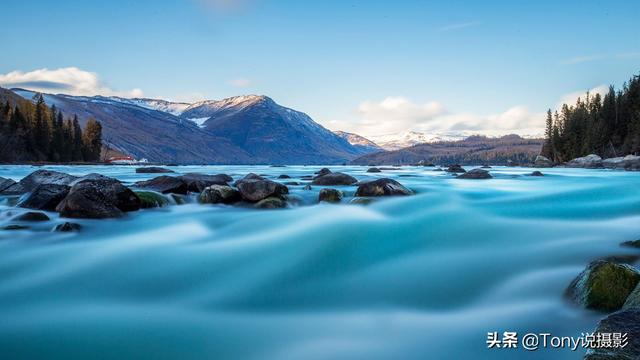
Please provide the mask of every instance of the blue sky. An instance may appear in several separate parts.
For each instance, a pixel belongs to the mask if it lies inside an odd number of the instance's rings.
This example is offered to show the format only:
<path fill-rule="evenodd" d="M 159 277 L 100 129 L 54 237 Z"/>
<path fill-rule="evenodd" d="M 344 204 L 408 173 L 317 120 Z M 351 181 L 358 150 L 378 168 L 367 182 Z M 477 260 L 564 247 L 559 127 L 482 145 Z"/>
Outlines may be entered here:
<path fill-rule="evenodd" d="M 369 136 L 411 130 L 438 132 L 457 131 L 488 132 L 534 132 L 544 110 L 584 91 L 612 83 L 618 85 L 640 70 L 640 38 L 637 23 L 640 1 L 350 1 L 226 0 L 117 1 L 47 1 L 3 0 L 3 54 L 0 58 L 0 83 L 5 86 L 26 81 L 46 80 L 69 84 L 66 92 L 135 95 L 183 100 L 214 99 L 249 93 L 266 94 L 285 106 L 304 111 L 328 128 L 356 131 Z M 77 69 L 55 74 L 51 71 L 73 67 Z M 50 72 L 29 73 L 46 67 Z"/>

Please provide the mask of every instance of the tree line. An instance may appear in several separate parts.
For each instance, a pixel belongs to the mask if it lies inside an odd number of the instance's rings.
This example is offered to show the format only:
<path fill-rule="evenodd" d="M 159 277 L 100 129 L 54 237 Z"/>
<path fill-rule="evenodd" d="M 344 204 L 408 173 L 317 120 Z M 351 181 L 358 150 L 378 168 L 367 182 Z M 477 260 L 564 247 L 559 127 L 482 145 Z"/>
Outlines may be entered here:
<path fill-rule="evenodd" d="M 89 119 L 83 131 L 76 116 L 67 119 L 53 104 L 50 108 L 45 103 L 42 94 L 36 94 L 32 102 L 27 101 L 17 102 L 13 105 L 7 100 L 4 105 L 0 105 L 0 161 L 5 162 L 29 161 L 68 162 L 92 162 L 99 161 L 102 147 L 102 125 L 94 119 Z"/>
<path fill-rule="evenodd" d="M 623 85 L 622 89 L 617 90 L 611 85 L 607 94 L 603 97 L 599 94 L 592 95 L 587 93 L 585 97 L 577 100 L 576 104 L 571 106 L 564 104 L 559 111 L 547 111 L 545 139 L 541 154 L 554 161 L 559 163 L 590 154 L 597 154 L 604 158 L 640 153 L 640 77 L 636 75 Z"/>

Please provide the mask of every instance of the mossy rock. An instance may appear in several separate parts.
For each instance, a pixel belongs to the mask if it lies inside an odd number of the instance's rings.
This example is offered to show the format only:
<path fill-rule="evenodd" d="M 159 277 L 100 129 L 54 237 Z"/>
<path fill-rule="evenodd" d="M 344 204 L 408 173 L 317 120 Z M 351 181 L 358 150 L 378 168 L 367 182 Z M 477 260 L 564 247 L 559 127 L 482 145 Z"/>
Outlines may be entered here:
<path fill-rule="evenodd" d="M 173 194 L 173 193 L 169 195 L 173 201 L 176 205 L 183 205 L 188 203 L 187 199 L 189 198 L 185 195 L 177 194 Z"/>
<path fill-rule="evenodd" d="M 135 191 L 136 195 L 140 198 L 141 204 L 141 208 L 152 208 L 161 207 L 169 205 L 169 199 L 163 195 L 159 193 L 150 191 Z"/>
<path fill-rule="evenodd" d="M 276 197 L 269 197 L 257 202 L 254 206 L 255 208 L 264 209 L 270 209 L 285 208 L 287 205 L 286 201 L 280 198 Z"/>
<path fill-rule="evenodd" d="M 587 268 L 574 279 L 567 290 L 567 295 L 575 302 L 587 308 L 602 311 L 615 311 L 621 308 L 640 281 L 640 272 L 631 266 L 602 260 L 598 260 L 589 264 Z"/>
<path fill-rule="evenodd" d="M 322 202 L 337 203 L 341 201 L 343 197 L 343 193 L 339 190 L 329 188 L 325 188 L 320 190 L 319 195 L 319 201 Z"/>

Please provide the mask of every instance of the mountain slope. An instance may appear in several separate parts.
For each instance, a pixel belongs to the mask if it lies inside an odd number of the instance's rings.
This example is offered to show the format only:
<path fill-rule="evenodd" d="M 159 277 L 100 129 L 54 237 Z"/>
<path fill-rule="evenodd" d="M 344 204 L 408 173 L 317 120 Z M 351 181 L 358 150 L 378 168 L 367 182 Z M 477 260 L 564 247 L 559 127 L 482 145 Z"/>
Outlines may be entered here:
<path fill-rule="evenodd" d="M 149 109 L 113 98 L 99 96 L 90 97 L 43 94 L 47 105 L 54 105 L 68 117 L 76 114 L 83 126 L 88 118 L 93 117 L 101 122 L 103 129 L 103 142 L 137 158 L 146 158 L 151 161 L 158 162 L 189 163 L 218 163 L 222 164 L 239 163 L 259 163 L 265 160 L 250 155 L 227 140 L 200 129 L 197 125 L 165 112 Z M 27 90 L 13 89 L 14 93 L 30 100 L 35 93 Z"/>
<path fill-rule="evenodd" d="M 353 160 L 351 164 L 360 165 L 390 165 L 413 164 L 423 161 L 438 164 L 451 164 L 455 163 L 475 165 L 480 164 L 505 164 L 510 160 L 517 163 L 531 163 L 540 152 L 544 140 L 538 139 L 524 139 L 517 135 L 509 135 L 498 138 L 490 138 L 483 136 L 471 136 L 461 141 L 427 143 L 413 146 L 393 151 L 388 151 L 366 155 Z"/>
<path fill-rule="evenodd" d="M 384 149 L 365 137 L 352 133 L 341 131 L 334 131 L 334 135 L 335 134 L 348 141 L 352 145 L 360 150 L 362 154 L 377 152 L 385 150 Z"/>
<path fill-rule="evenodd" d="M 430 134 L 414 131 L 405 131 L 407 132 L 369 137 L 378 145 L 386 150 L 396 150 L 420 144 L 444 141 L 454 141 L 461 140 L 468 137 L 462 134 L 450 134 L 446 135 L 442 134 Z"/>
<path fill-rule="evenodd" d="M 227 139 L 253 156 L 269 159 L 270 164 L 332 164 L 345 162 L 362 154 L 362 150 L 351 145 L 348 141 L 326 129 L 312 120 L 308 115 L 276 104 L 273 100 L 265 96 L 247 95 L 216 101 L 207 101 L 194 104 L 185 110 L 180 116 L 185 119 L 205 119 L 201 126 L 210 133 Z"/>

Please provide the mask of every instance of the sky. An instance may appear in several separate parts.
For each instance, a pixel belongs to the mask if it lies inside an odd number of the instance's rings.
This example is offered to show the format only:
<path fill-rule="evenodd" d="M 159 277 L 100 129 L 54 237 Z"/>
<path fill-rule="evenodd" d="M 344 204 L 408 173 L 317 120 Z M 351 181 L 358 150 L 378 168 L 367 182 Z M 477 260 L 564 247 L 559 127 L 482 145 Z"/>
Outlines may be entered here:
<path fill-rule="evenodd" d="M 282 105 L 305 112 L 328 129 L 349 131 L 372 137 L 412 130 L 432 133 L 533 134 L 542 132 L 545 111 L 567 101 L 573 101 L 586 91 L 601 92 L 640 73 L 640 36 L 637 24 L 640 1 L 619 0 L 545 1 L 380 1 L 326 0 L 322 1 L 264 0 L 173 0 L 155 1 L 3 0 L 0 67 L 0 86 L 28 88 L 44 92 L 80 95 L 110 95 L 159 98 L 188 102 L 247 94 L 265 94 Z"/>

